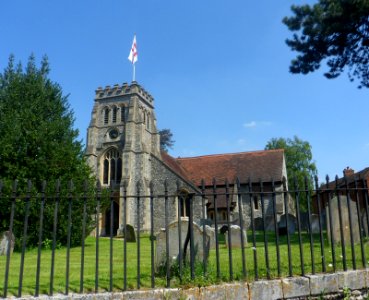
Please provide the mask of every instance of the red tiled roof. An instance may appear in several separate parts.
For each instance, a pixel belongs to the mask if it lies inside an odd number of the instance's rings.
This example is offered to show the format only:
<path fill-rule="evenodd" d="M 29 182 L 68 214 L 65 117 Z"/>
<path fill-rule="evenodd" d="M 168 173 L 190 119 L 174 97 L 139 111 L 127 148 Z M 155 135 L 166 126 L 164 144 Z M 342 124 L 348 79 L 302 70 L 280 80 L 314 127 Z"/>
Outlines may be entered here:
<path fill-rule="evenodd" d="M 200 186 L 203 178 L 205 181 L 205 185 L 211 185 L 214 177 L 219 183 L 223 183 L 226 178 L 230 183 L 234 181 L 237 176 L 242 183 L 247 182 L 249 178 L 253 181 L 270 181 L 272 177 L 276 181 L 281 181 L 283 176 L 283 163 L 284 153 L 283 149 L 278 149 L 276 150 L 267 150 L 250 152 L 246 152 L 226 154 L 211 155 L 195 157 L 181 158 L 176 158 L 175 161 L 182 171 L 186 174 L 186 178 L 190 179 L 195 185 Z"/>
<path fill-rule="evenodd" d="M 189 181 L 190 181 L 186 173 L 181 166 L 177 163 L 176 159 L 171 156 L 166 152 L 165 151 L 161 151 L 161 154 L 163 162 L 173 171 L 179 175 L 183 178 Z"/>

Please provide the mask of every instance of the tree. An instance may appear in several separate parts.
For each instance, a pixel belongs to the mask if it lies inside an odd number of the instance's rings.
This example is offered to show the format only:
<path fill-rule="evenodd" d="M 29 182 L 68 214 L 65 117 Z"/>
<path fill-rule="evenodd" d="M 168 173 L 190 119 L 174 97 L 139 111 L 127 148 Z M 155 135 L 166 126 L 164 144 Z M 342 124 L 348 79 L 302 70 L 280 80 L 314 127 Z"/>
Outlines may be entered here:
<path fill-rule="evenodd" d="M 355 77 L 361 81 L 359 87 L 369 87 L 369 0 L 320 0 L 314 5 L 303 5 L 290 7 L 295 16 L 283 18 L 283 22 L 288 26 L 289 30 L 296 32 L 291 39 L 287 39 L 286 42 L 291 49 L 300 53 L 295 59 L 291 61 L 290 70 L 293 73 L 299 73 L 306 74 L 319 69 L 321 62 L 326 61 L 329 69 L 324 75 L 329 79 L 338 77 L 347 67 L 350 80 L 353 81 Z"/>
<path fill-rule="evenodd" d="M 59 179 L 64 192 L 69 180 L 73 179 L 75 186 L 73 193 L 77 194 L 81 192 L 81 185 L 84 180 L 92 180 L 90 169 L 84 159 L 84 153 L 81 142 L 77 140 L 78 131 L 73 128 L 74 117 L 60 86 L 48 78 L 49 66 L 46 56 L 42 60 L 40 68 L 35 65 L 35 57 L 31 56 L 24 71 L 20 63 L 16 67 L 13 62 L 15 57 L 11 56 L 7 67 L 0 76 L 0 178 L 5 184 L 3 192 L 9 191 L 10 182 L 16 178 L 19 182 L 18 194 L 25 193 L 27 181 L 31 180 L 33 188 L 32 193 L 41 189 L 43 179 L 48 181 L 46 192 L 51 196 L 55 191 L 55 184 Z M 66 244 L 67 228 L 66 224 L 68 208 L 66 193 L 62 192 L 60 196 L 59 219 L 57 242 L 61 244 Z M 28 245 L 36 245 L 38 240 L 39 206 L 36 201 L 32 201 L 29 219 L 29 230 Z M 82 201 L 74 201 L 72 214 L 75 221 L 72 225 L 72 234 L 71 243 L 76 246 L 81 240 L 81 229 Z M 18 247 L 22 234 L 25 203 L 19 198 L 16 207 L 14 229 Z M 49 198 L 45 207 L 44 224 L 44 239 L 51 239 L 54 205 L 53 199 Z M 10 210 L 9 199 L 0 198 L 0 232 L 8 229 Z M 92 215 L 94 208 L 89 204 L 88 209 L 87 228 L 91 229 L 93 225 Z"/>
<path fill-rule="evenodd" d="M 312 148 L 309 142 L 301 140 L 295 135 L 293 139 L 287 138 L 273 138 L 266 144 L 265 150 L 280 149 L 284 149 L 286 164 L 288 181 L 289 189 L 294 191 L 295 185 L 295 179 L 298 186 L 300 190 L 305 190 L 305 178 L 307 179 L 310 190 L 314 185 L 314 178 L 317 174 L 317 169 L 315 163 L 312 159 Z M 305 197 L 302 195 L 302 199 Z"/>
<path fill-rule="evenodd" d="M 173 146 L 175 142 L 173 139 L 173 135 L 170 129 L 163 129 L 159 131 L 160 139 L 160 147 L 163 151 L 167 152 L 169 148 L 173 148 Z"/>

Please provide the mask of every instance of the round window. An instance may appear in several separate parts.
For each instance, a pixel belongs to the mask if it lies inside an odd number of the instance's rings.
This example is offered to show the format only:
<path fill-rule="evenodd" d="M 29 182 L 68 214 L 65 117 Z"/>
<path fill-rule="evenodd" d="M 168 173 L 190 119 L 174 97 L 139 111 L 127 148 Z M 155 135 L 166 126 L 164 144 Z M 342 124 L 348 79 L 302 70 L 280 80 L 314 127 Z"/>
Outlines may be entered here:
<path fill-rule="evenodd" d="M 116 129 L 112 129 L 109 133 L 110 138 L 113 139 L 117 138 L 119 134 L 118 130 Z"/>

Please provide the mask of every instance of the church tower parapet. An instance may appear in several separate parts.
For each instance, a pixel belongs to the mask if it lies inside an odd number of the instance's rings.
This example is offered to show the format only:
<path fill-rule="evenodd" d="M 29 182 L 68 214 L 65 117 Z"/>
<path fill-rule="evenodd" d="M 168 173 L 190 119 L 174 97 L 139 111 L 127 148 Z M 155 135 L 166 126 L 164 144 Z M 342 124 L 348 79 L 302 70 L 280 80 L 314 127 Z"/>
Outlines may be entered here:
<path fill-rule="evenodd" d="M 142 87 L 136 82 L 132 82 L 130 86 L 126 83 L 121 84 L 123 85 L 116 84 L 112 87 L 108 85 L 103 89 L 102 87 L 98 87 L 95 91 L 95 100 L 101 99 L 105 99 L 119 96 L 135 94 L 139 94 L 142 99 L 153 107 L 154 105 L 154 98 Z"/>

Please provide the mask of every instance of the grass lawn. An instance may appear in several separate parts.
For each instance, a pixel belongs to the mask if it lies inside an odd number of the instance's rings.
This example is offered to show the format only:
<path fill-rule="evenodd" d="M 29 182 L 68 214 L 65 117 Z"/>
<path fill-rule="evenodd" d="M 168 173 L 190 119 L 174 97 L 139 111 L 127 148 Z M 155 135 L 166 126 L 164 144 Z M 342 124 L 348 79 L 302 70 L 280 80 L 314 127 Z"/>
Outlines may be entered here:
<path fill-rule="evenodd" d="M 219 248 L 220 252 L 220 278 L 216 278 L 216 259 L 215 248 L 210 251 L 207 276 L 203 276 L 201 263 L 196 264 L 195 280 L 191 281 L 188 267 L 184 270 L 181 283 L 178 277 L 172 277 L 171 282 L 171 287 L 180 286 L 193 286 L 213 284 L 222 281 L 229 281 L 229 253 L 222 238 Z M 264 232 L 256 232 L 256 247 L 254 248 L 252 242 L 252 234 L 248 231 L 248 244 L 245 249 L 247 269 L 247 280 L 251 281 L 255 279 L 254 262 L 254 253 L 256 251 L 258 278 L 267 278 L 266 262 L 264 244 Z M 99 291 L 109 291 L 110 279 L 110 260 L 109 256 L 110 250 L 110 238 L 99 238 Z M 85 253 L 84 292 L 92 292 L 95 288 L 95 245 L 96 239 L 89 236 L 86 240 Z M 25 259 L 23 285 L 22 293 L 34 295 L 36 279 L 37 249 L 31 249 L 26 252 Z M 113 239 L 113 290 L 123 290 L 123 239 Z M 151 274 L 150 241 L 148 235 L 142 235 L 141 240 L 141 288 L 151 288 Z M 66 270 L 66 248 L 56 249 L 53 293 L 64 293 L 66 280 L 65 276 Z M 69 282 L 70 292 L 78 292 L 80 287 L 81 247 L 71 248 L 70 257 L 70 275 Z M 127 243 L 127 289 L 137 289 L 137 243 Z M 42 249 L 41 261 L 40 294 L 50 294 L 50 284 L 51 250 Z M 21 257 L 20 253 L 15 253 L 11 256 L 8 289 L 8 296 L 17 295 L 19 282 L 19 272 Z M 267 233 L 270 271 L 270 278 L 278 278 L 276 247 L 274 234 Z M 293 275 L 301 275 L 300 251 L 297 234 L 291 236 L 291 254 Z M 233 263 L 233 280 L 244 280 L 242 269 L 242 249 L 232 249 Z M 312 265 L 309 235 L 303 233 L 303 253 L 305 274 L 312 274 Z M 286 237 L 280 237 L 281 276 L 289 276 L 288 255 Z M 322 264 L 319 239 L 319 235 L 314 235 L 314 243 L 315 273 L 322 273 Z M 333 272 L 332 252 L 325 235 L 325 241 L 324 248 L 327 272 Z M 0 295 L 3 295 L 6 257 L 0 255 Z M 337 270 L 343 270 L 342 248 L 335 246 L 336 254 Z M 360 244 L 355 245 L 356 268 L 363 268 Z M 350 244 L 346 248 L 347 268 L 352 269 L 352 256 Z M 157 274 L 155 278 L 155 286 L 165 287 L 165 276 Z M 369 246 L 366 240 L 364 246 L 366 260 L 369 260 Z"/>

